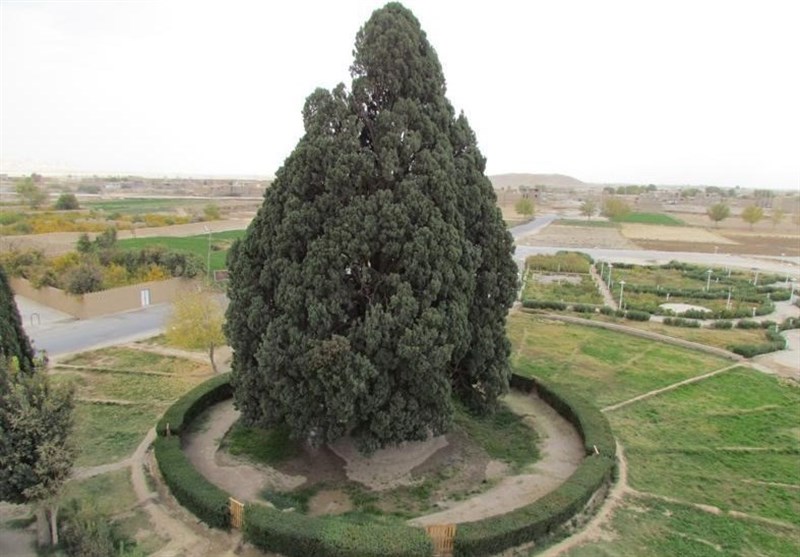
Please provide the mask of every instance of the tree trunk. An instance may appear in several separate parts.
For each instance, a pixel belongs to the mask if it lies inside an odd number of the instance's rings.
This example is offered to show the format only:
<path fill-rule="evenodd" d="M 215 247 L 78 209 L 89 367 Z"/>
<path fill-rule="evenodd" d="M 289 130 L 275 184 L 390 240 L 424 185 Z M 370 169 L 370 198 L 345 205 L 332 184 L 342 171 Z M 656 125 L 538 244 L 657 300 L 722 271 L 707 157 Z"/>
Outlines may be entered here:
<path fill-rule="evenodd" d="M 50 531 L 45 506 L 37 506 L 36 511 L 37 537 L 37 547 L 46 547 L 51 545 Z"/>
<path fill-rule="evenodd" d="M 218 373 L 218 369 L 214 359 L 214 345 L 212 344 L 209 348 L 209 356 L 212 367 L 213 373 L 216 374 Z"/>
<path fill-rule="evenodd" d="M 53 545 L 58 545 L 59 541 L 58 530 L 57 517 L 59 508 L 57 504 L 53 504 L 49 510 L 50 528 L 50 534 Z"/>

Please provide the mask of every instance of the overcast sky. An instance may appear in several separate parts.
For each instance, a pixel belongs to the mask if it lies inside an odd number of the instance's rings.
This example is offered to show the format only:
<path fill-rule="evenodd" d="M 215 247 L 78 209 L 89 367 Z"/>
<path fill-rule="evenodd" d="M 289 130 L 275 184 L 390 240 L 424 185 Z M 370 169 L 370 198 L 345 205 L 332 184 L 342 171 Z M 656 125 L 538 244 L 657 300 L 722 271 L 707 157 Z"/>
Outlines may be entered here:
<path fill-rule="evenodd" d="M 467 114 L 488 163 L 487 173 L 526 172 L 568 174 L 592 182 L 687 184 L 800 189 L 800 3 L 795 0 L 474 1 L 406 0 L 440 56 L 453 105 Z M 164 175 L 273 175 L 303 133 L 300 112 L 305 98 L 316 87 L 348 83 L 354 37 L 359 27 L 382 2 L 361 0 L 223 1 L 2 1 L 0 29 L 0 170 L 7 172 L 113 172 Z"/>

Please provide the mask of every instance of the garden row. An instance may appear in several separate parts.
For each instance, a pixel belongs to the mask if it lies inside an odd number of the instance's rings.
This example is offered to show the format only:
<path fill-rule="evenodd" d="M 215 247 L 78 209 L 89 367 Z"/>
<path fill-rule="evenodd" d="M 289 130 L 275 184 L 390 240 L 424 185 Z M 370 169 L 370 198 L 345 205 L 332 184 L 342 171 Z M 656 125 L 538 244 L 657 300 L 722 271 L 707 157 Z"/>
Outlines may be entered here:
<path fill-rule="evenodd" d="M 598 410 L 579 397 L 536 380 L 515 375 L 512 379 L 512 387 L 528 392 L 535 389 L 541 397 L 576 427 L 584 442 L 587 456 L 575 472 L 560 487 L 533 503 L 512 512 L 458 526 L 455 542 L 455 555 L 466 556 L 490 555 L 528 542 L 540 542 L 559 532 L 563 524 L 582 511 L 597 492 L 611 481 L 615 464 L 615 442 L 608 422 Z M 244 534 L 246 539 L 258 547 L 290 556 L 320 555 L 342 557 L 394 556 L 413 557 L 434 554 L 431 542 L 423 530 L 398 521 L 381 521 L 342 516 L 311 517 L 295 512 L 282 512 L 271 507 L 247 503 L 244 513 Z M 165 481 L 178 501 L 212 527 L 230 529 L 229 495 L 206 480 L 192 465 L 181 449 L 181 435 L 195 418 L 208 407 L 231 396 L 231 387 L 227 373 L 214 378 L 189 392 L 166 412 L 157 427 L 158 437 L 155 443 L 156 458 Z"/>

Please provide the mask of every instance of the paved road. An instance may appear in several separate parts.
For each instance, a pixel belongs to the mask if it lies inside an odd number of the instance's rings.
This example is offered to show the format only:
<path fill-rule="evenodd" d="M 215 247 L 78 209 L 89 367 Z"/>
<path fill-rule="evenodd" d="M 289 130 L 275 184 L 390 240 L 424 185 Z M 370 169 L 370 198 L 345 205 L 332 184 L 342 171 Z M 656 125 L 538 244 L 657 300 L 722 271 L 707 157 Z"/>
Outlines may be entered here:
<path fill-rule="evenodd" d="M 143 309 L 85 320 L 63 320 L 38 324 L 24 318 L 27 300 L 17 296 L 18 305 L 21 309 L 25 329 L 37 350 L 45 350 L 50 357 L 62 356 L 66 354 L 138 340 L 159 334 L 163 330 L 170 308 L 170 304 L 158 304 Z"/>

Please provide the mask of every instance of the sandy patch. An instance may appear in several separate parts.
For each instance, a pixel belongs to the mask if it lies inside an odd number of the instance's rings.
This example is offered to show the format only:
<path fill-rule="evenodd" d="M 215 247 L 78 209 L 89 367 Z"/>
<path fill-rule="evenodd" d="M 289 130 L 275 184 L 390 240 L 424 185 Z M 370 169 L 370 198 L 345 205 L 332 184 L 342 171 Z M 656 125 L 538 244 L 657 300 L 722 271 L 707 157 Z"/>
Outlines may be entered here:
<path fill-rule="evenodd" d="M 310 499 L 308 505 L 308 516 L 332 515 L 342 514 L 353 509 L 353 505 L 349 496 L 343 490 L 324 490 L 319 492 Z"/>
<path fill-rule="evenodd" d="M 622 235 L 617 228 L 588 227 L 564 225 L 549 226 L 541 230 L 537 234 L 517 239 L 517 245 L 580 248 L 625 249 L 638 249 L 637 245 Z"/>
<path fill-rule="evenodd" d="M 413 469 L 422 464 L 440 450 L 448 445 L 447 438 L 443 435 L 419 442 L 409 442 L 379 450 L 367 458 L 359 452 L 353 440 L 349 437 L 343 438 L 330 445 L 330 449 L 337 455 L 345 461 L 345 469 L 348 479 L 362 484 L 374 490 L 382 490 L 389 489 L 403 485 L 411 485 L 415 483 L 411 473 Z"/>
<path fill-rule="evenodd" d="M 633 240 L 645 240 L 652 241 L 706 243 L 715 244 L 736 244 L 736 242 L 725 237 L 705 229 L 689 227 L 652 225 L 632 223 L 623 223 L 621 230 L 622 235 L 627 238 Z"/>
<path fill-rule="evenodd" d="M 711 310 L 707 308 L 700 306 L 682 303 L 665 303 L 658 306 L 666 310 L 671 310 L 677 314 L 682 313 L 686 311 L 693 310 L 706 312 L 710 312 Z"/>
<path fill-rule="evenodd" d="M 585 455 L 582 442 L 574 427 L 536 395 L 512 392 L 503 399 L 515 413 L 523 415 L 540 436 L 542 458 L 531 466 L 525 474 L 504 477 L 492 488 L 467 500 L 455 502 L 445 510 L 413 519 L 410 523 L 416 525 L 424 525 L 469 522 L 509 512 L 535 501 L 560 485 L 575 471 Z"/>

